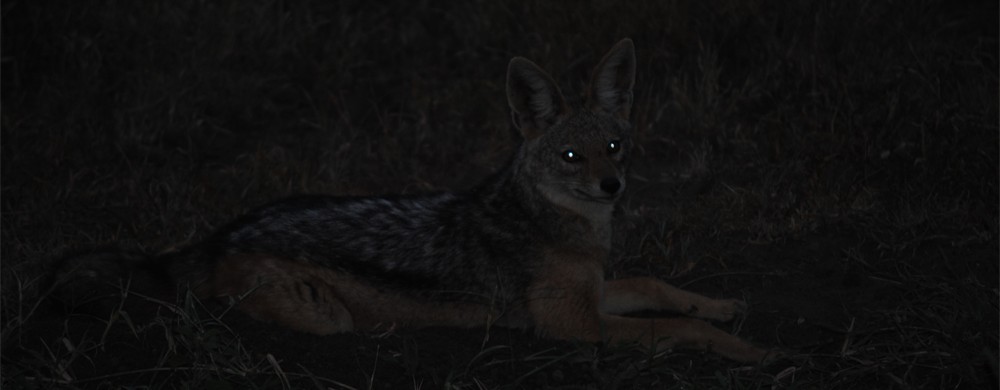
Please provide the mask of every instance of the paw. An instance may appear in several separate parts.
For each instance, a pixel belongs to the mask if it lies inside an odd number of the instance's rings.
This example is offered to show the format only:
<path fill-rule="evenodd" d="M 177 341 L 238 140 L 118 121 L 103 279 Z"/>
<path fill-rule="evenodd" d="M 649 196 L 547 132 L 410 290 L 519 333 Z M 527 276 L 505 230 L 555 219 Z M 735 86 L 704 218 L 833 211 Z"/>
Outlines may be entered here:
<path fill-rule="evenodd" d="M 712 300 L 709 305 L 699 312 L 697 315 L 702 318 L 724 322 L 730 321 L 739 315 L 745 313 L 747 309 L 747 305 L 744 301 L 735 299 L 720 299 L 716 300 Z"/>

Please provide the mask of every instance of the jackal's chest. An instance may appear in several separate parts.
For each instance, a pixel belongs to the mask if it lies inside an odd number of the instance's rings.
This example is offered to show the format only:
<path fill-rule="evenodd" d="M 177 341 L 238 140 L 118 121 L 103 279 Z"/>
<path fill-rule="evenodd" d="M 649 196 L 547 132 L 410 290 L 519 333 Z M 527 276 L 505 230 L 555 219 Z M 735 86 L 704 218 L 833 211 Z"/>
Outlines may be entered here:
<path fill-rule="evenodd" d="M 610 249 L 612 236 L 611 212 L 610 208 L 606 213 L 596 213 L 587 218 L 594 241 L 598 245 L 605 249 Z"/>
<path fill-rule="evenodd" d="M 563 223 L 562 240 L 562 244 L 569 244 L 584 247 L 594 247 L 599 248 L 605 251 L 610 250 L 613 231 L 611 222 L 612 212 L 610 207 L 605 211 L 595 212 L 583 214 L 570 214 L 564 217 Z"/>
<path fill-rule="evenodd" d="M 579 214 L 578 222 L 580 231 L 578 236 L 582 244 L 598 246 L 606 250 L 610 249 L 613 232 L 612 227 L 612 215 L 613 209 L 609 204 L 605 207 L 595 207 L 583 210 L 584 212 Z"/>

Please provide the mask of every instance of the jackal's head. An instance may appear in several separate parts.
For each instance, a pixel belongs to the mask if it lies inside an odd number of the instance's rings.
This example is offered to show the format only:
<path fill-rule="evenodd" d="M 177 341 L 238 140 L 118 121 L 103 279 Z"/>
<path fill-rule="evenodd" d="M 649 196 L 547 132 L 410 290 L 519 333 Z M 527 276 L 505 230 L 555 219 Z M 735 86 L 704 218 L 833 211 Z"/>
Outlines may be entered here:
<path fill-rule="evenodd" d="M 551 77 L 534 63 L 524 58 L 516 57 L 509 63 L 506 88 L 514 124 L 525 137 L 518 162 L 522 174 L 528 176 L 546 198 L 554 204 L 589 217 L 596 213 L 610 212 L 611 207 L 624 190 L 626 161 L 631 146 L 629 116 L 632 102 L 636 63 L 633 42 L 629 39 L 624 39 L 614 46 L 603 58 L 594 72 L 582 106 L 572 107 L 568 105 L 560 90 Z"/>

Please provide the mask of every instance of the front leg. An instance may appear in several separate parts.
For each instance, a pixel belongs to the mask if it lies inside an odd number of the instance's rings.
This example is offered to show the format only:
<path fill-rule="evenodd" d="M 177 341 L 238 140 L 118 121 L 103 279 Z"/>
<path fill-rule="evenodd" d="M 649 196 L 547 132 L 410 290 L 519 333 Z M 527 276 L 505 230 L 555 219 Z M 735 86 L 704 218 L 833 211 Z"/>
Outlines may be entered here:
<path fill-rule="evenodd" d="M 746 311 L 746 303 L 740 300 L 732 299 L 714 299 L 680 289 L 655 278 L 644 277 L 604 281 L 604 295 L 601 306 L 602 312 L 612 314 L 619 314 L 644 310 L 663 311 L 671 311 L 693 317 L 726 322 L 731 320 L 737 315 Z"/>
<path fill-rule="evenodd" d="M 584 251 L 565 251 L 548 253 L 545 266 L 540 269 L 528 290 L 528 308 L 537 332 L 541 335 L 557 339 L 596 342 L 610 341 L 620 343 L 637 342 L 662 350 L 674 348 L 689 348 L 713 351 L 727 358 L 743 362 L 760 362 L 769 357 L 768 351 L 754 346 L 737 337 L 722 331 L 701 320 L 686 318 L 649 319 L 624 317 L 602 312 L 602 296 L 608 286 L 603 280 L 600 263 L 589 259 L 592 255 Z M 641 297 L 645 295 L 633 294 L 648 289 L 656 290 L 668 286 L 668 292 L 678 294 L 689 300 L 691 295 L 713 301 L 669 286 L 664 283 L 654 283 L 649 280 L 635 284 L 636 289 L 623 287 L 625 281 L 611 284 L 614 298 L 613 303 L 626 301 L 629 296 Z M 652 299 L 640 301 L 658 305 L 647 308 L 657 308 L 672 304 L 676 308 L 677 299 L 667 299 L 662 302 Z M 627 305 L 623 303 L 617 308 L 637 308 L 637 304 Z M 664 298 L 664 294 L 654 296 Z"/>

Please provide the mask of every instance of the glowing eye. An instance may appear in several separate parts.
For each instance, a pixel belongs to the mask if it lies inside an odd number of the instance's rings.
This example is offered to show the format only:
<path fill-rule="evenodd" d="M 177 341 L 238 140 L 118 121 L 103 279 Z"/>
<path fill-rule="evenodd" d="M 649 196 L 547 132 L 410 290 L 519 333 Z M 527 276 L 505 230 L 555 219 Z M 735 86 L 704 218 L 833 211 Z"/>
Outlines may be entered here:
<path fill-rule="evenodd" d="M 571 150 L 567 150 L 562 153 L 562 158 L 567 162 L 573 163 L 579 161 L 580 157 L 577 153 L 570 149 Z"/>
<path fill-rule="evenodd" d="M 608 144 L 607 148 L 608 152 L 612 154 L 616 153 L 620 150 L 621 146 L 620 141 L 616 140 L 611 140 Z"/>

